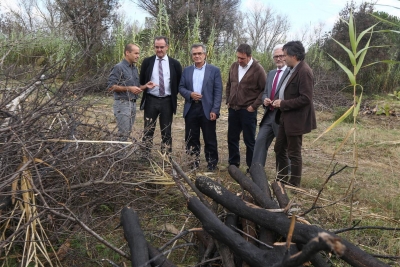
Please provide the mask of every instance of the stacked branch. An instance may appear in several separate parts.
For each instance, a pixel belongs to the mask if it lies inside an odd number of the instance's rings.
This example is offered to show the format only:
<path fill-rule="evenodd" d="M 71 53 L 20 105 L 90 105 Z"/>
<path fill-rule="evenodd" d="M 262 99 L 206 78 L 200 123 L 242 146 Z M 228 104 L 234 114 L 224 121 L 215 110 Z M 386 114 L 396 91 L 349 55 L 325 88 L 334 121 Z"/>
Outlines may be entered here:
<path fill-rule="evenodd" d="M 282 205 L 289 203 L 284 185 L 277 182 L 272 183 L 273 192 L 277 193 L 279 203 L 275 202 L 267 181 L 265 172 L 260 165 L 253 165 L 250 172 L 252 180 L 242 173 L 233 165 L 229 167 L 229 173 L 251 196 L 257 205 L 247 202 L 242 198 L 231 192 L 220 184 L 207 177 L 201 176 L 196 179 L 195 185 L 188 181 L 188 177 L 173 163 L 181 175 L 196 194 L 196 197 L 190 194 L 180 179 L 175 176 L 174 180 L 186 199 L 188 208 L 202 224 L 203 228 L 213 239 L 217 243 L 225 245 L 229 249 L 229 253 L 232 258 L 236 258 L 234 265 L 225 263 L 226 251 L 222 253 L 218 260 L 222 259 L 223 266 L 250 266 L 254 267 L 268 266 L 279 267 L 300 266 L 307 262 L 311 262 L 315 267 L 325 267 L 331 265 L 322 256 L 321 251 L 333 253 L 352 266 L 357 267 L 379 267 L 388 266 L 360 249 L 356 246 L 330 232 L 315 226 L 296 222 L 296 215 L 290 214 L 290 209 Z M 255 237 L 251 237 L 254 242 L 249 242 L 248 238 L 242 235 L 243 231 L 236 228 L 238 218 L 242 218 L 251 222 L 258 226 L 258 237 L 263 233 L 268 243 L 259 240 Z M 205 195 L 217 203 L 223 206 L 228 212 L 224 223 L 213 211 L 205 200 Z M 131 238 L 127 243 L 131 244 L 135 238 Z"/>

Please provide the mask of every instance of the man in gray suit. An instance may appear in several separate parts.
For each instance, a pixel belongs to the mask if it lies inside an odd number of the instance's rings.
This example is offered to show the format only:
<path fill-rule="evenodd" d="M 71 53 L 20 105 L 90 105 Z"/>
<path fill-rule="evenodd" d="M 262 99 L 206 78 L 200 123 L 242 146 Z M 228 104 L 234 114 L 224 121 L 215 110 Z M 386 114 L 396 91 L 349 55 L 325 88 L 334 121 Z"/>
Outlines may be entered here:
<path fill-rule="evenodd" d="M 222 98 L 222 82 L 220 69 L 210 64 L 206 63 L 206 47 L 202 44 L 194 44 L 191 48 L 191 54 L 194 65 L 185 68 L 182 74 L 179 86 L 179 92 L 185 99 L 184 110 L 183 115 L 185 119 L 185 134 L 186 150 L 188 154 L 195 156 L 194 168 L 199 167 L 200 144 L 200 128 L 203 134 L 205 158 L 208 164 L 208 170 L 214 171 L 218 162 L 218 151 L 216 131 L 216 121 L 219 115 Z"/>
<path fill-rule="evenodd" d="M 260 126 L 255 145 L 254 150 L 252 163 L 258 163 L 265 166 L 268 149 L 273 140 L 277 136 L 279 125 L 275 121 L 275 117 L 277 109 L 272 108 L 271 104 L 275 98 L 277 99 L 279 95 L 279 89 L 284 79 L 281 77 L 285 77 L 289 72 L 289 68 L 287 68 L 282 50 L 283 44 L 280 44 L 275 46 L 272 53 L 272 58 L 277 68 L 268 72 L 266 84 L 262 98 L 263 99 L 264 115 L 260 123 Z"/>

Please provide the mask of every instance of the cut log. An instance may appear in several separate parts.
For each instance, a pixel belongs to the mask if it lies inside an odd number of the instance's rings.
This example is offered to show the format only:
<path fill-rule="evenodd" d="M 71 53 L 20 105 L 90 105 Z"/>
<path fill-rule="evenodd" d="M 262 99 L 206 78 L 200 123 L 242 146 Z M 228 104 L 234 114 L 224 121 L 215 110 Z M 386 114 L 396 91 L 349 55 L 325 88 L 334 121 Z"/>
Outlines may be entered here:
<path fill-rule="evenodd" d="M 155 248 L 147 242 L 147 246 L 150 260 L 153 259 L 154 259 L 152 266 L 167 267 L 176 267 L 176 265 L 169 261 L 159 250 Z"/>
<path fill-rule="evenodd" d="M 253 221 L 259 225 L 286 237 L 289 229 L 290 222 L 284 213 L 272 213 L 262 209 L 254 209 L 249 207 L 239 198 L 219 184 L 206 177 L 198 177 L 196 180 L 196 186 L 200 191 L 239 216 Z M 376 259 L 367 253 L 363 251 L 351 243 L 343 239 L 342 241 L 346 248 L 344 253 L 342 259 L 354 267 L 378 267 L 389 266 L 384 263 Z M 315 226 L 307 225 L 296 223 L 295 230 L 293 234 L 293 242 L 298 243 L 306 244 L 312 239 L 318 236 L 319 233 L 324 232 L 336 237 L 338 236 L 335 235 Z"/>
<path fill-rule="evenodd" d="M 276 197 L 279 204 L 280 208 L 286 208 L 290 201 L 288 197 L 284 188 L 284 186 L 281 182 L 277 181 L 276 181 L 271 184 L 271 187 Z"/>
<path fill-rule="evenodd" d="M 229 166 L 228 170 L 232 178 L 236 181 L 247 191 L 252 195 L 254 199 L 257 204 L 264 208 L 270 209 L 274 209 L 279 208 L 278 204 L 270 197 L 270 191 L 267 183 L 266 176 L 265 172 L 260 164 L 253 164 L 250 170 L 253 176 L 259 178 L 253 178 L 253 181 L 251 180 L 244 174 L 234 165 Z M 264 243 L 271 245 L 275 240 L 276 234 L 262 227 L 259 230 L 259 239 Z M 266 248 L 264 245 L 260 248 Z M 265 189 L 261 189 L 262 186 Z"/>
<path fill-rule="evenodd" d="M 269 199 L 272 199 L 271 192 L 268 183 L 268 179 L 265 171 L 263 166 L 259 163 L 253 163 L 250 169 L 250 173 L 251 177 L 254 182 L 264 193 Z"/>
<path fill-rule="evenodd" d="M 287 267 L 298 266 L 309 260 L 311 257 L 320 251 L 333 251 L 336 255 L 341 256 L 345 251 L 345 246 L 341 243 L 340 238 L 334 237 L 326 233 L 320 233 L 319 235 L 303 246 L 302 251 L 297 253 L 293 255 L 287 255 L 281 264 L 277 264 L 272 267 Z"/>
<path fill-rule="evenodd" d="M 197 198 L 193 197 L 189 199 L 188 205 L 188 209 L 199 219 L 202 224 L 204 228 L 213 238 L 218 240 L 227 245 L 232 251 L 249 264 L 254 267 L 261 267 L 268 266 L 265 251 L 260 249 L 248 242 L 243 239 L 239 234 L 235 232 L 230 228 L 226 226 L 222 223 L 217 216 L 208 209 L 197 199 Z"/>
<path fill-rule="evenodd" d="M 130 250 L 131 257 L 132 267 L 136 267 L 143 266 L 150 267 L 150 265 L 144 265 L 145 263 L 149 261 L 148 245 L 140 226 L 139 219 L 136 212 L 130 207 L 124 207 L 121 212 L 121 225 L 123 226 L 125 239 L 127 240 Z"/>

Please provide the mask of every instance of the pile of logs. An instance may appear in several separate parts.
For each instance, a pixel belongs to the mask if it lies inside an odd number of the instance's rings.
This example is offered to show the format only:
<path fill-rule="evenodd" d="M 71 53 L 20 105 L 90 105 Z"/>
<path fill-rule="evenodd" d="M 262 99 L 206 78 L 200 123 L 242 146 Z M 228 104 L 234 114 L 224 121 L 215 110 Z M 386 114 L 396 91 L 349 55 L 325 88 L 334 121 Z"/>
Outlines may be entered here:
<path fill-rule="evenodd" d="M 260 165 L 253 165 L 250 170 L 251 179 L 240 171 L 236 166 L 231 165 L 228 169 L 230 175 L 251 198 L 246 198 L 242 195 L 234 194 L 215 181 L 205 176 L 200 176 L 196 180 L 194 185 L 176 163 L 172 160 L 174 168 L 174 179 L 179 189 L 185 197 L 188 209 L 194 214 L 201 223 L 203 229 L 212 239 L 212 247 L 216 249 L 223 266 L 250 266 L 254 267 L 277 266 L 285 267 L 302 265 L 311 262 L 312 266 L 321 267 L 332 266 L 322 251 L 335 254 L 351 266 L 360 267 L 373 267 L 388 266 L 344 239 L 319 227 L 304 223 L 290 210 L 290 202 L 285 190 L 285 185 L 276 180 L 269 185 L 264 168 Z M 126 207 L 122 210 L 121 223 L 124 228 L 124 233 L 130 247 L 132 266 L 137 267 L 164 266 L 174 266 L 161 252 L 154 248 L 146 241 L 143 233 L 140 228 L 139 219 L 133 208 Z M 226 216 L 218 216 L 210 203 L 206 200 L 206 196 L 224 207 Z M 179 176 L 189 185 L 196 195 L 189 193 Z M 243 228 L 253 229 L 246 232 L 238 229 L 239 220 Z M 252 230 L 257 238 L 252 238 Z M 254 205 L 248 200 L 254 200 Z M 207 251 L 212 251 L 208 246 Z"/>

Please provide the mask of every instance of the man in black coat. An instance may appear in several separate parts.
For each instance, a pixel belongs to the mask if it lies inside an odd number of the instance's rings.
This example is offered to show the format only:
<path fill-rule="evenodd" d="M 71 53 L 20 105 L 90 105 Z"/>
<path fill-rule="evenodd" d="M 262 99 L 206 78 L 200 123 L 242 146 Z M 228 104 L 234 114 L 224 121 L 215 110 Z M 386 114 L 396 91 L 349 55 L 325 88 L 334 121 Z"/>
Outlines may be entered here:
<path fill-rule="evenodd" d="M 168 45 L 168 38 L 164 36 L 155 37 L 154 43 L 155 55 L 144 59 L 141 66 L 140 77 L 140 82 L 144 84 L 151 81 L 158 85 L 152 89 L 148 89 L 143 92 L 142 100 L 139 108 L 144 111 L 144 135 L 143 140 L 146 145 L 146 151 L 148 154 L 152 146 L 155 127 L 157 122 L 157 118 L 159 118 L 160 129 L 162 138 L 161 151 L 170 153 L 172 149 L 171 127 L 173 119 L 173 114 L 176 114 L 178 87 L 182 72 L 181 64 L 176 60 L 167 55 Z"/>

